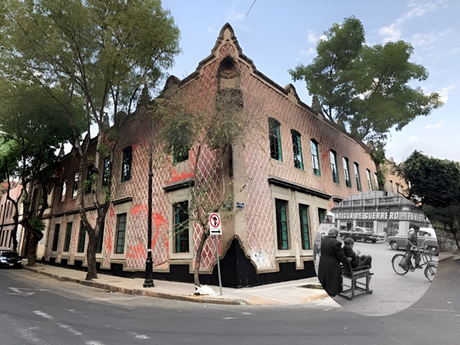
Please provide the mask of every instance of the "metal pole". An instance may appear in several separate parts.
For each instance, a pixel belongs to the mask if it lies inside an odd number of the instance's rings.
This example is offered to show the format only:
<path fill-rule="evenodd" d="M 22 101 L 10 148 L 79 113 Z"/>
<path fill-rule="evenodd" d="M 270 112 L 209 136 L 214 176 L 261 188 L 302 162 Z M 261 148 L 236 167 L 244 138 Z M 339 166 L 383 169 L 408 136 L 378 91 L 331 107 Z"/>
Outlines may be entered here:
<path fill-rule="evenodd" d="M 149 146 L 149 164 L 148 187 L 148 231 L 147 256 L 145 265 L 146 269 L 145 276 L 145 280 L 143 286 L 145 288 L 154 286 L 153 277 L 153 264 L 151 251 L 152 233 L 152 192 L 153 194 L 152 185 L 153 173 L 152 168 L 153 144 L 154 122 L 152 119 L 152 131 Z"/>
<path fill-rule="evenodd" d="M 215 239 L 216 255 L 217 262 L 218 268 L 218 277 L 219 283 L 220 295 L 222 295 L 222 289 L 221 276 L 220 265 L 220 261 L 218 252 L 218 248 L 217 235 L 215 235 Z"/>

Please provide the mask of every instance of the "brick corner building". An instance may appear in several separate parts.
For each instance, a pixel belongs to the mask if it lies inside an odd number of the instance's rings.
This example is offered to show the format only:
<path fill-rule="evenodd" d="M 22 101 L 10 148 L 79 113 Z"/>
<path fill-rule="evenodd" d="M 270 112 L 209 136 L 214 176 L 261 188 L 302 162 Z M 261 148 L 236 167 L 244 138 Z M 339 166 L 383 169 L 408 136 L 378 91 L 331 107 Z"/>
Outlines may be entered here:
<path fill-rule="evenodd" d="M 164 92 L 165 96 L 183 91 L 204 107 L 213 107 L 219 94 L 230 92 L 239 95 L 243 108 L 256 117 L 260 131 L 246 141 L 244 145 L 233 145 L 228 161 L 232 163 L 223 172 L 222 180 L 234 180 L 232 191 L 234 203 L 228 207 L 238 210 L 233 218 L 224 220 L 218 246 L 223 286 L 241 287 L 314 276 L 313 255 L 313 239 L 320 222 L 335 204 L 357 192 L 378 189 L 376 175 L 378 168 L 371 158 L 367 146 L 355 141 L 301 101 L 292 85 L 282 87 L 257 70 L 253 61 L 244 55 L 231 26 L 225 23 L 209 56 L 200 62 L 195 72 L 182 80 L 175 77 L 169 77 Z M 129 123 L 123 128 L 116 159 L 113 163 L 113 184 L 112 197 L 102 236 L 98 243 L 97 252 L 98 270 L 124 276 L 143 276 L 147 251 L 148 195 L 148 145 L 151 134 L 151 116 L 149 108 L 140 105 Z M 161 169 L 155 171 L 153 179 L 153 228 L 152 253 L 154 268 L 154 278 L 188 282 L 192 282 L 199 231 L 192 223 L 187 231 L 171 235 L 174 225 L 187 217 L 186 209 L 190 198 L 189 187 L 193 180 L 193 157 L 189 154 L 176 164 L 167 164 Z M 78 176 L 78 158 L 73 152 L 62 158 L 58 170 L 59 183 L 55 186 L 51 220 L 47 235 L 45 258 L 49 263 L 85 269 L 87 236 L 81 223 L 74 186 L 87 178 Z M 203 284 L 217 283 L 216 255 L 213 237 L 205 242 L 201 263 L 200 279 Z M 203 169 L 217 159 L 211 150 L 207 150 Z M 88 215 L 91 222 L 95 222 L 95 211 L 88 207 Z M 395 175 L 390 180 L 401 182 Z"/>

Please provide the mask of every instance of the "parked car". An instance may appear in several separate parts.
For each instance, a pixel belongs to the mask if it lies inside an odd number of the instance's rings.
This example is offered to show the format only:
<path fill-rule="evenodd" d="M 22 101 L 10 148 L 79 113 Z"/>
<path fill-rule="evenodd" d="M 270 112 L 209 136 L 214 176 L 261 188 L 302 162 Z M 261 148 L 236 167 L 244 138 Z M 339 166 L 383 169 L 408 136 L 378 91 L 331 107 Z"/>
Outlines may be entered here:
<path fill-rule="evenodd" d="M 422 246 L 428 246 L 428 251 L 435 255 L 439 254 L 439 250 L 437 238 L 435 231 L 431 228 L 420 228 L 418 235 L 418 241 L 417 246 L 421 247 Z M 390 236 L 386 239 L 389 246 L 390 244 L 391 249 L 396 250 L 401 249 L 405 250 L 405 246 L 407 241 L 408 235 L 397 235 L 395 236 Z"/>
<path fill-rule="evenodd" d="M 363 242 L 370 241 L 375 244 L 380 237 L 380 235 L 376 235 L 373 230 L 369 229 L 370 228 L 358 227 L 354 227 L 349 230 L 342 230 L 340 231 L 340 235 L 343 240 L 349 237 L 356 241 L 358 240 L 362 240 Z"/>
<path fill-rule="evenodd" d="M 0 250 L 0 267 L 5 267 L 18 268 L 22 267 L 22 264 L 21 259 L 16 252 L 9 250 Z"/>

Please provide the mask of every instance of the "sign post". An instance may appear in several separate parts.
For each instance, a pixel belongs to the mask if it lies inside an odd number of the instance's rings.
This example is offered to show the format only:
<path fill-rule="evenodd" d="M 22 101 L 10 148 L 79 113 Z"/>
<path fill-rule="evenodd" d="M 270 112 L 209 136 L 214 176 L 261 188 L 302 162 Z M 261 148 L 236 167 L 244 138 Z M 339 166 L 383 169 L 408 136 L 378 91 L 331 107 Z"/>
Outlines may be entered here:
<path fill-rule="evenodd" d="M 220 295 L 222 295 L 222 285 L 221 281 L 220 262 L 218 248 L 217 235 L 221 235 L 222 234 L 221 221 L 220 215 L 217 213 L 211 213 L 209 217 L 210 235 L 214 235 L 215 237 L 216 257 L 218 268 L 218 277 L 219 283 Z"/>

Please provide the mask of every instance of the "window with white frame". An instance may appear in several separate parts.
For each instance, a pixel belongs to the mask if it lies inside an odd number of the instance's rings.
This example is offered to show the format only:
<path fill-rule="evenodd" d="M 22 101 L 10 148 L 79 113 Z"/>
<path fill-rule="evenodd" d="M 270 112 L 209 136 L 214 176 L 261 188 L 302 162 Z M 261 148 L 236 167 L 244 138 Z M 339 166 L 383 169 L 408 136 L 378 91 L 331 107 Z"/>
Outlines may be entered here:
<path fill-rule="evenodd" d="M 338 183 L 339 183 L 338 167 L 337 164 L 336 154 L 335 152 L 331 150 L 330 153 L 330 158 L 331 170 L 332 174 L 333 182 Z"/>
<path fill-rule="evenodd" d="M 294 130 L 291 130 L 292 143 L 293 147 L 294 162 L 294 166 L 299 169 L 304 170 L 303 160 L 302 156 L 301 139 L 301 134 Z"/>
<path fill-rule="evenodd" d="M 367 178 L 368 182 L 369 191 L 372 191 L 373 190 L 371 178 L 371 173 L 369 169 L 366 169 Z"/>
<path fill-rule="evenodd" d="M 61 200 L 59 201 L 63 202 L 65 201 L 66 193 L 67 184 L 67 180 L 65 178 L 62 183 L 61 196 Z"/>
<path fill-rule="evenodd" d="M 75 172 L 74 179 L 72 193 L 72 197 L 74 200 L 77 196 L 78 192 L 79 174 L 78 171 L 76 174 Z"/>
<path fill-rule="evenodd" d="M 344 173 L 346 186 L 350 188 L 351 188 L 351 181 L 349 169 L 349 163 L 347 158 L 346 157 L 342 157 Z"/>
<path fill-rule="evenodd" d="M 358 191 L 362 191 L 360 176 L 359 170 L 359 166 L 355 161 L 354 166 L 355 177 L 356 179 L 357 189 Z"/>
<path fill-rule="evenodd" d="M 319 155 L 318 144 L 316 141 L 312 140 L 310 140 L 310 142 L 312 161 L 313 173 L 317 176 L 321 176 L 320 170 Z"/>

